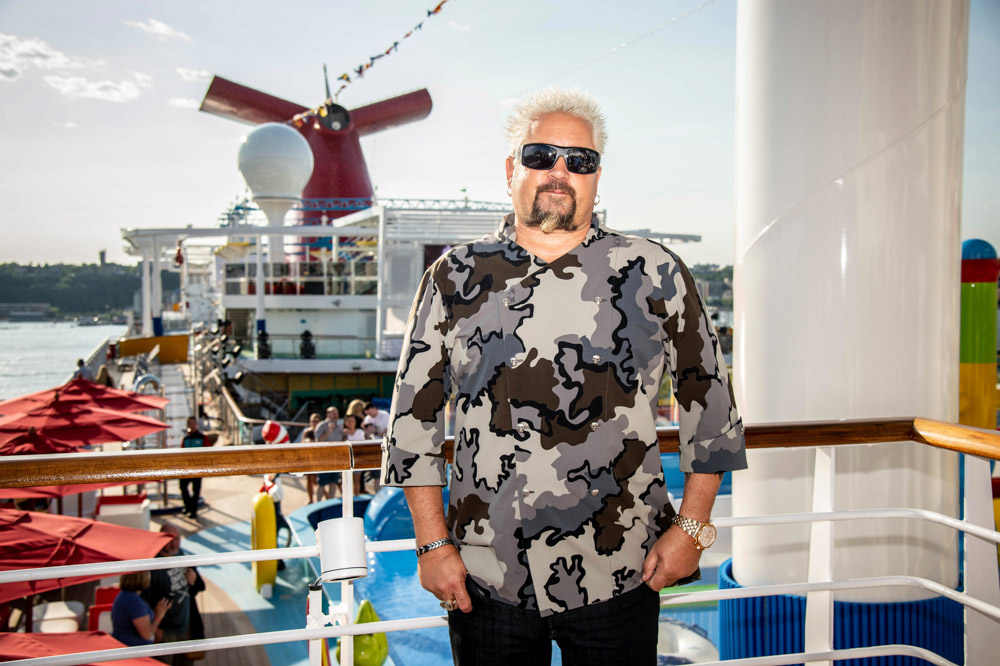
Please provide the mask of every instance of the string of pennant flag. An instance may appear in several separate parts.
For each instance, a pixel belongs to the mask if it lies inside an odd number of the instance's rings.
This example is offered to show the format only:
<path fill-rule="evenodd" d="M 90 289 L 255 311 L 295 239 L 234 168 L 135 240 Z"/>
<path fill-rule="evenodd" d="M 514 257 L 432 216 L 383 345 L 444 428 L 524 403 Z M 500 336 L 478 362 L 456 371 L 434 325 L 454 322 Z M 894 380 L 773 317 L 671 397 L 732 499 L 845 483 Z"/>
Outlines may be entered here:
<path fill-rule="evenodd" d="M 403 35 L 400 39 L 393 42 L 387 49 L 369 57 L 369 61 L 360 64 L 349 72 L 344 72 L 335 79 L 343 82 L 334 94 L 318 107 L 296 115 L 292 119 L 290 123 L 298 127 L 305 125 L 313 118 L 323 118 L 327 116 L 327 104 L 333 103 L 344 89 L 354 81 L 364 77 L 365 73 L 373 67 L 379 60 L 388 56 L 397 51 L 402 42 L 422 30 L 424 23 L 428 18 L 438 15 L 449 0 L 441 0 L 434 8 L 426 10 L 426 17 Z"/>

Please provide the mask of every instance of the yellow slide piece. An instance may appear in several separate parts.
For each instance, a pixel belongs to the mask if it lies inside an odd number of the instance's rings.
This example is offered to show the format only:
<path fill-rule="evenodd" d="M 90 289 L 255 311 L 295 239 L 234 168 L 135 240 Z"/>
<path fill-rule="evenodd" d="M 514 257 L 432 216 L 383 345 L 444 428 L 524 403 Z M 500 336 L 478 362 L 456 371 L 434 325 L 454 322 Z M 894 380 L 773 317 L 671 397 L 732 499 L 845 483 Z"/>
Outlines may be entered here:
<path fill-rule="evenodd" d="M 388 656 L 388 645 L 385 633 L 358 635 L 354 637 L 354 665 L 359 666 L 381 666 L 386 660 Z M 366 599 L 362 601 L 359 607 L 355 623 L 379 622 L 379 618 L 370 601 Z M 339 664 L 341 660 L 340 642 L 338 638 L 338 644 L 336 652 L 336 659 Z"/>
<path fill-rule="evenodd" d="M 255 550 L 260 549 L 272 549 L 277 547 L 276 540 L 276 515 L 273 501 L 268 493 L 258 492 L 253 499 L 253 511 L 251 523 L 251 548 Z M 260 592 L 263 585 L 274 586 L 277 574 L 277 561 L 273 560 L 252 562 L 252 569 L 257 591 Z"/>

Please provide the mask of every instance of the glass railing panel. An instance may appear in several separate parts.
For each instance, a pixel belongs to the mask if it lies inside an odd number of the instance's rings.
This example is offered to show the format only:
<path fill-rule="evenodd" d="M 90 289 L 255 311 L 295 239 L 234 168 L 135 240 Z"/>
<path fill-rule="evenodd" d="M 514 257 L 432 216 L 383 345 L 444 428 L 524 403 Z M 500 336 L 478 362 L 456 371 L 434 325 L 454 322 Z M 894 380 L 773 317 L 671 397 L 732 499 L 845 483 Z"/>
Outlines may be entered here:
<path fill-rule="evenodd" d="M 363 338 L 326 336 L 314 334 L 312 340 L 314 354 L 313 358 L 322 359 L 351 358 L 361 358 L 374 356 L 376 351 L 376 338 Z M 301 334 L 283 334 L 271 333 L 270 338 L 272 350 L 272 356 L 276 358 L 309 358 L 303 352 Z"/>
<path fill-rule="evenodd" d="M 225 283 L 225 295 L 248 295 L 248 281 L 245 279 L 236 279 L 234 280 L 227 280 Z"/>

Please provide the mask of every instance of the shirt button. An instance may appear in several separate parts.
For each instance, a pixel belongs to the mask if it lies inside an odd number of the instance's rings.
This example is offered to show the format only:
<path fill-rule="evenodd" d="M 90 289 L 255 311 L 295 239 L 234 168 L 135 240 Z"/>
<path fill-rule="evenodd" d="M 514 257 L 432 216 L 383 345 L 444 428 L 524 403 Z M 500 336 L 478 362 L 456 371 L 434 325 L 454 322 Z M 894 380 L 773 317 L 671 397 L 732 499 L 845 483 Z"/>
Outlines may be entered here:
<path fill-rule="evenodd" d="M 522 361 L 516 357 L 512 357 L 509 359 L 509 363 L 512 368 L 516 368 Z"/>
<path fill-rule="evenodd" d="M 590 428 L 592 431 L 596 431 L 599 427 L 599 423 L 597 422 L 593 422 L 590 424 Z"/>
<path fill-rule="evenodd" d="M 534 492 L 530 490 L 525 490 L 523 491 L 522 492 L 522 496 L 526 497 L 532 494 Z"/>
<path fill-rule="evenodd" d="M 603 302 L 604 298 L 599 296 L 594 298 L 594 302 L 599 305 L 600 304 Z"/>
<path fill-rule="evenodd" d="M 591 495 L 594 496 L 598 495 L 598 489 L 592 489 L 590 492 Z"/>
<path fill-rule="evenodd" d="M 505 306 L 509 306 L 510 301 L 511 300 L 507 298 L 503 298 L 502 300 L 502 304 Z"/>
<path fill-rule="evenodd" d="M 595 354 L 595 355 L 592 356 L 592 360 L 593 364 L 598 364 L 600 361 L 600 356 Z"/>
<path fill-rule="evenodd" d="M 528 424 L 523 422 L 519 422 L 516 427 L 517 431 L 522 434 L 527 431 L 528 425 Z"/>

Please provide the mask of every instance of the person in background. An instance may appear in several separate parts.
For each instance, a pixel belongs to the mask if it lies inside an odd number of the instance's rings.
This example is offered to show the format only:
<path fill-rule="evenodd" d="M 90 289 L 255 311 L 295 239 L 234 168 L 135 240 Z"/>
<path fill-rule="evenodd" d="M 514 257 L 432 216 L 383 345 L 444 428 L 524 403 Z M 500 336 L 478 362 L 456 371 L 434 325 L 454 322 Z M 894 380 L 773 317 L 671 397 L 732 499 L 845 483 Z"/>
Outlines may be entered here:
<path fill-rule="evenodd" d="M 359 420 L 364 418 L 365 402 L 359 399 L 354 399 L 349 403 L 346 414 L 358 416 Z"/>
<path fill-rule="evenodd" d="M 338 408 L 334 406 L 329 406 L 326 411 L 326 418 L 315 428 L 315 437 L 317 442 L 334 442 L 343 441 L 343 430 L 339 418 L 339 412 Z"/>
<path fill-rule="evenodd" d="M 113 627 L 112 636 L 127 646 L 136 646 L 150 644 L 156 640 L 159 626 L 171 605 L 169 598 L 161 598 L 154 609 L 138 594 L 150 586 L 151 576 L 149 570 L 122 574 L 119 583 L 120 591 L 113 602 L 111 613 Z"/>
<path fill-rule="evenodd" d="M 380 437 L 385 434 L 389 424 L 389 414 L 385 411 L 379 410 L 374 403 L 369 402 L 365 406 L 365 417 L 362 425 L 365 426 L 371 424 L 375 426 L 375 435 Z"/>
<path fill-rule="evenodd" d="M 97 384 L 111 388 L 115 388 L 115 383 L 111 376 L 108 366 L 102 363 L 98 369 L 97 375 L 95 381 Z"/>
<path fill-rule="evenodd" d="M 184 478 L 179 480 L 184 508 L 184 514 L 196 520 L 200 498 L 202 478 Z M 182 448 L 203 448 L 206 444 L 206 437 L 198 428 L 197 418 L 192 416 L 187 419 L 187 429 L 182 442 Z"/>
<path fill-rule="evenodd" d="M 320 413 L 312 413 L 309 420 L 310 426 L 302 431 L 299 443 L 316 442 L 315 432 L 322 419 Z M 312 473 L 306 474 L 307 488 L 307 503 L 311 503 L 320 499 L 321 488 L 317 485 L 317 475 Z"/>
<path fill-rule="evenodd" d="M 95 378 L 92 370 L 88 367 L 83 359 L 78 359 L 77 364 L 77 368 L 72 377 L 74 379 L 82 378 L 92 382 L 94 382 Z"/>
<path fill-rule="evenodd" d="M 326 418 L 315 428 L 315 437 L 317 442 L 338 442 L 343 441 L 343 429 L 339 422 L 339 411 L 337 407 L 331 406 L 326 409 Z M 325 472 L 319 474 L 317 480 L 319 490 L 323 495 L 324 499 L 333 499 L 340 488 L 340 472 Z"/>
<path fill-rule="evenodd" d="M 362 441 L 366 439 L 364 431 L 359 427 L 360 423 L 360 419 L 355 415 L 349 414 L 344 418 L 344 440 L 350 442 Z M 353 491 L 354 495 L 359 495 L 365 493 L 364 476 L 364 472 L 356 472 L 353 474 L 354 486 Z"/>
<path fill-rule="evenodd" d="M 260 491 L 268 494 L 271 498 L 273 503 L 275 515 L 275 543 L 278 544 L 278 533 L 283 526 L 289 533 L 289 542 L 291 538 L 291 528 L 283 514 L 281 508 L 281 502 L 283 498 L 283 486 L 280 472 L 273 474 L 265 474 L 263 477 L 263 484 Z M 277 568 L 279 571 L 284 570 L 286 566 L 283 560 L 277 560 Z"/>
<path fill-rule="evenodd" d="M 152 571 L 150 586 L 142 592 L 143 599 L 151 606 L 155 606 L 163 599 L 170 599 L 171 603 L 170 607 L 160 623 L 162 634 L 160 641 L 164 643 L 189 640 L 193 629 L 203 637 L 204 630 L 194 596 L 205 589 L 205 583 L 195 569 L 190 567 L 174 567 Z M 172 535 L 172 540 L 159 552 L 158 557 L 172 557 L 182 554 L 180 547 L 180 533 L 174 525 L 164 524 L 159 531 Z M 190 666 L 193 662 L 183 653 L 157 658 L 165 663 L 175 666 Z"/>
<path fill-rule="evenodd" d="M 376 439 L 385 433 L 378 433 L 377 423 L 377 419 L 369 418 L 365 412 L 369 406 L 374 407 L 371 402 L 362 404 L 360 400 L 356 400 L 351 403 L 351 410 L 357 403 L 359 410 L 359 418 L 360 428 L 364 431 L 364 440 L 369 440 Z M 370 488 L 372 493 L 377 492 L 380 486 L 379 475 L 377 470 L 364 471 L 362 477 L 362 483 L 366 490 Z M 387 413 L 381 412 L 387 416 L 388 417 Z M 379 412 L 376 407 L 375 412 Z"/>

